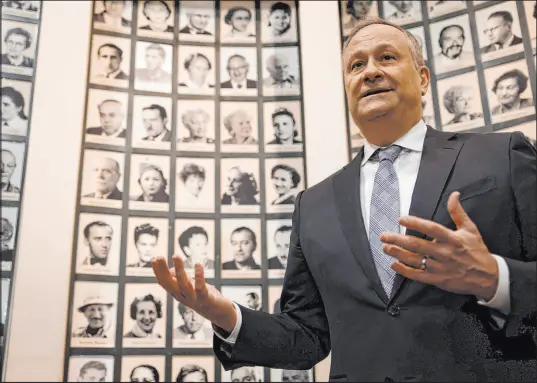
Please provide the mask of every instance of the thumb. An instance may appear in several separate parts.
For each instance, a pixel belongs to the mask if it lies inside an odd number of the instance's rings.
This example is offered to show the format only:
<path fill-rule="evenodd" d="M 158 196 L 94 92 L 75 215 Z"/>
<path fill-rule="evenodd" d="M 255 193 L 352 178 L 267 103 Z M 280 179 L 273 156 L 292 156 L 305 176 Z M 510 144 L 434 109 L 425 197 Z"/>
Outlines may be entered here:
<path fill-rule="evenodd" d="M 447 205 L 447 208 L 450 215 L 458 230 L 459 229 L 471 229 L 475 227 L 473 222 L 465 211 L 461 204 L 459 199 L 460 195 L 460 192 L 454 192 L 450 194 Z"/>

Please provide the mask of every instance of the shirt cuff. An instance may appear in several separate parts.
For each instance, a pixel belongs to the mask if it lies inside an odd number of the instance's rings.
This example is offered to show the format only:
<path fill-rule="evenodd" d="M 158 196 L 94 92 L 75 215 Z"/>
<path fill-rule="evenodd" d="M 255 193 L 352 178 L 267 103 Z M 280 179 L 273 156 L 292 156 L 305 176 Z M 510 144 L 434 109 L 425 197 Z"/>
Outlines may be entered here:
<path fill-rule="evenodd" d="M 478 299 L 478 303 L 490 308 L 496 309 L 505 315 L 508 315 L 510 311 L 510 282 L 509 269 L 504 259 L 498 255 L 492 254 L 496 261 L 498 266 L 498 282 L 497 289 L 493 297 L 489 301 L 479 300 Z"/>
<path fill-rule="evenodd" d="M 215 334 L 218 337 L 223 341 L 231 345 L 235 344 L 242 325 L 242 314 L 240 309 L 238 305 L 234 302 L 232 302 L 234 308 L 237 314 L 237 321 L 235 326 L 230 335 L 228 335 L 226 331 L 214 325 L 212 326 Z"/>

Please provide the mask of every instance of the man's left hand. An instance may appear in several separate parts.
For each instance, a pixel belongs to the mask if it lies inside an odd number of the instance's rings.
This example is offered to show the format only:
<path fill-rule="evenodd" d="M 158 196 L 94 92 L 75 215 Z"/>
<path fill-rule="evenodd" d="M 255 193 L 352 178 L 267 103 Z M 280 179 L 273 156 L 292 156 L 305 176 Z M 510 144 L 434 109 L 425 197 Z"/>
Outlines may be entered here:
<path fill-rule="evenodd" d="M 444 290 L 460 294 L 472 294 L 488 302 L 496 292 L 498 281 L 498 266 L 496 261 L 489 251 L 483 240 L 477 227 L 464 210 L 459 200 L 460 192 L 453 192 L 449 197 L 447 206 L 448 211 L 456 226 L 457 230 L 451 230 L 435 222 L 412 216 L 400 217 L 399 222 L 408 229 L 413 229 L 429 236 L 432 241 L 412 236 L 388 232 L 381 234 L 380 239 L 385 243 L 384 248 L 385 253 L 397 258 L 398 262 L 392 263 L 392 269 L 403 276 L 424 283 L 434 285 Z M 424 271 L 420 268 L 424 257 L 426 257 L 426 267 Z"/>

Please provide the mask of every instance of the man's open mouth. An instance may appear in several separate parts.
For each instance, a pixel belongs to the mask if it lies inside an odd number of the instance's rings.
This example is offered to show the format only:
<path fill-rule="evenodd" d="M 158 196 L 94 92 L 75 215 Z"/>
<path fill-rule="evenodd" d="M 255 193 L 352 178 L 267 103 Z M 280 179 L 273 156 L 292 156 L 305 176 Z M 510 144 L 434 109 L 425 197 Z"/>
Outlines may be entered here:
<path fill-rule="evenodd" d="M 378 94 L 383 93 L 391 92 L 393 90 L 391 89 L 375 89 L 377 90 L 372 90 L 365 93 L 362 97 L 362 98 L 369 97 L 369 96 Z"/>

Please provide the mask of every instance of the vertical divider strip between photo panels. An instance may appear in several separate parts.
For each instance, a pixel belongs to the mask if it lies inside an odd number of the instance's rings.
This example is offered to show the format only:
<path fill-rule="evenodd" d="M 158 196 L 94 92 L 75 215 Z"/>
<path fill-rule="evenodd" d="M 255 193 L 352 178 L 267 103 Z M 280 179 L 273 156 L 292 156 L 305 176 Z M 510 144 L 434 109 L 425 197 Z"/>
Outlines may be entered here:
<path fill-rule="evenodd" d="M 2 141 L 7 141 L 21 143 L 24 147 L 23 155 L 20 162 L 23 167 L 20 180 L 20 189 L 18 201 L 9 201 L 2 199 L 1 203 L 1 207 L 12 207 L 17 209 L 16 214 L 16 221 L 13 227 L 14 235 L 11 265 L 10 270 L 4 270 L 0 269 L 0 279 L 9 279 L 8 288 L 9 290 L 5 304 L 6 317 L 3 319 L 4 325 L 0 347 L 0 381 L 4 379 L 5 372 L 6 350 L 7 340 L 11 323 L 11 305 L 13 294 L 14 279 L 18 257 L 17 254 L 19 239 L 20 220 L 22 207 L 22 202 L 25 190 L 26 166 L 28 155 L 28 148 L 32 123 L 33 97 L 35 90 L 36 69 L 39 55 L 40 30 L 42 14 L 42 6 L 37 10 L 38 16 L 34 18 L 23 16 L 12 15 L 2 11 L 1 17 L 2 21 L 13 21 L 25 23 L 35 26 L 35 30 L 36 34 L 32 37 L 35 48 L 33 70 L 31 75 L 10 73 L 2 71 L 1 76 L 2 80 L 17 80 L 27 82 L 31 82 L 31 89 L 26 101 L 28 113 L 27 118 L 27 127 L 25 136 L 18 136 L 2 133 Z"/>

